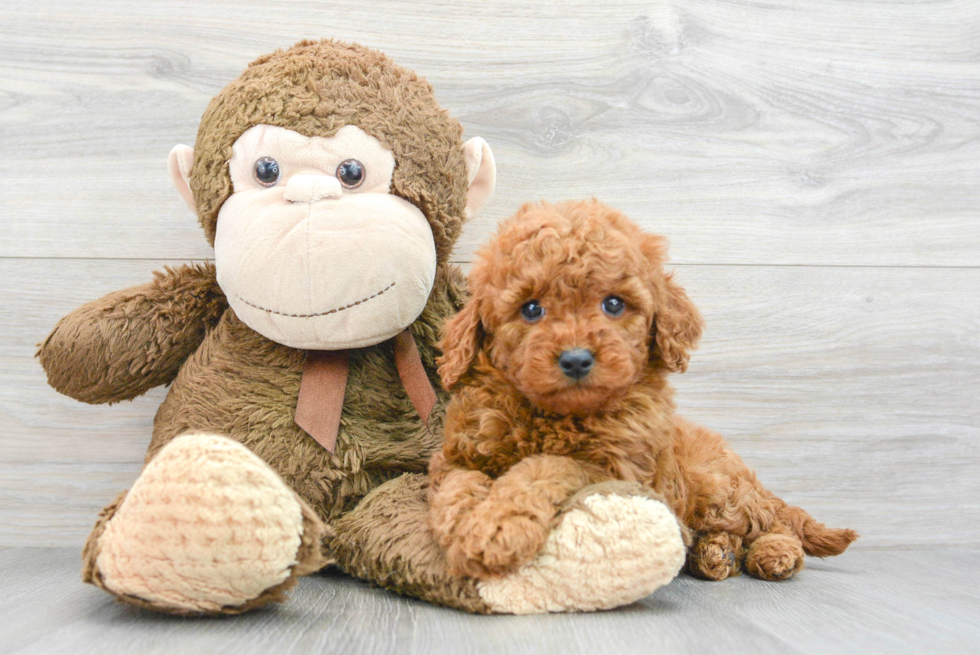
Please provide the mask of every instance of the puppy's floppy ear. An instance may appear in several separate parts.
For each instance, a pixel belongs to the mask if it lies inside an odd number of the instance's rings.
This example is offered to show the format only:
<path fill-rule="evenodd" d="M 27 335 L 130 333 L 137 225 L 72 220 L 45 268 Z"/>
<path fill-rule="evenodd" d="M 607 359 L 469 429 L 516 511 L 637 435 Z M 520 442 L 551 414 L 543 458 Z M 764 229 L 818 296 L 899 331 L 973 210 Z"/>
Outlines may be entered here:
<path fill-rule="evenodd" d="M 669 370 L 676 372 L 686 371 L 691 351 L 696 347 L 703 330 L 703 320 L 699 312 L 684 290 L 673 281 L 673 272 L 664 276 L 660 304 L 654 319 L 652 328 L 656 347 L 651 349 L 651 356 L 660 358 Z"/>
<path fill-rule="evenodd" d="M 443 354 L 437 358 L 438 372 L 445 390 L 451 390 L 469 369 L 481 346 L 483 338 L 483 328 L 480 317 L 478 301 L 474 296 L 461 311 L 444 325 L 439 345 Z"/>
<path fill-rule="evenodd" d="M 661 359 L 669 370 L 682 373 L 686 370 L 691 351 L 696 347 L 703 330 L 703 320 L 699 312 L 684 290 L 673 279 L 673 272 L 663 273 L 663 266 L 667 256 L 667 240 L 657 235 L 643 234 L 640 241 L 641 249 L 654 270 L 653 288 L 657 297 L 658 307 L 651 327 L 654 343 L 650 350 L 651 359 Z"/>

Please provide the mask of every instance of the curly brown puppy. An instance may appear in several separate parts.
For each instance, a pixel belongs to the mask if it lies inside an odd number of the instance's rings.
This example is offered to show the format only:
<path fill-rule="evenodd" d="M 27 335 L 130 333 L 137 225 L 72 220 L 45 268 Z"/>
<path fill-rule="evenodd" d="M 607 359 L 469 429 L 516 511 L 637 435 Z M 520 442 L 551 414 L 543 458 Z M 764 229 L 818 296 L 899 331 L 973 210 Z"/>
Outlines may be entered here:
<path fill-rule="evenodd" d="M 502 574 L 533 558 L 545 542 L 561 502 L 587 484 L 614 479 L 640 482 L 661 496 L 694 535 L 688 554 L 688 571 L 697 576 L 718 581 L 745 569 L 753 576 L 769 580 L 787 579 L 803 568 L 804 553 L 822 557 L 841 553 L 858 535 L 851 530 L 826 528 L 799 507 L 790 506 L 766 490 L 720 435 L 677 417 L 668 373 L 684 371 L 704 327 L 699 311 L 665 268 L 666 239 L 643 232 L 621 213 L 594 200 L 525 206 L 501 225 L 497 237 L 480 252 L 470 275 L 471 302 L 444 327 L 439 373 L 446 388 L 455 391 L 446 416 L 444 447 L 430 463 L 431 524 L 455 571 L 484 578 Z"/>

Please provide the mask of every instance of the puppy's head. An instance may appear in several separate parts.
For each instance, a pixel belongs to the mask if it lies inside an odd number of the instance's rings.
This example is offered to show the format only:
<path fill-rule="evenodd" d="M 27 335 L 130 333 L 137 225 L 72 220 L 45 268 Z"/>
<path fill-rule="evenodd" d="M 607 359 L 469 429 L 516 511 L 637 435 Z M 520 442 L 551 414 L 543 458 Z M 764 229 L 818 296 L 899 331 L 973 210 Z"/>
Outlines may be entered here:
<path fill-rule="evenodd" d="M 491 363 L 536 406 L 550 413 L 583 415 L 601 410 L 607 402 L 635 384 L 649 366 L 665 371 L 683 371 L 703 329 L 700 314 L 663 266 L 666 255 L 666 240 L 643 232 L 621 213 L 595 201 L 524 205 L 515 216 L 502 223 L 496 238 L 479 252 L 470 276 L 471 302 L 444 327 L 439 371 L 444 387 L 450 390 L 469 369 L 483 348 Z"/>

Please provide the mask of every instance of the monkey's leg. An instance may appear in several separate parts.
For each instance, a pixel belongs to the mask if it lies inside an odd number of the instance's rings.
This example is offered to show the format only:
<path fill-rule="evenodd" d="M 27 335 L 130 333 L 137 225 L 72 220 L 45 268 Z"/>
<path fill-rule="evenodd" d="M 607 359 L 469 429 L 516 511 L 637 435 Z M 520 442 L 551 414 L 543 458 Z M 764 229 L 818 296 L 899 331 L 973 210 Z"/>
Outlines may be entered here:
<path fill-rule="evenodd" d="M 654 493 L 634 483 L 608 482 L 592 485 L 576 493 L 561 506 L 556 527 L 551 532 L 540 554 L 513 573 L 484 581 L 451 574 L 446 558 L 428 525 L 427 476 L 407 474 L 379 486 L 333 525 L 337 534 L 330 542 L 330 551 L 344 571 L 397 592 L 472 612 L 517 614 L 608 609 L 637 601 L 673 579 L 683 564 L 685 548 L 680 526 L 672 512 Z"/>
<path fill-rule="evenodd" d="M 83 550 L 83 580 L 103 588 L 126 603 L 174 614 L 235 614 L 283 599 L 298 577 L 318 570 L 327 563 L 320 548 L 327 529 L 315 514 L 266 463 L 240 443 L 217 435 L 191 434 L 173 439 L 148 463 L 130 491 L 121 495 L 103 511 Z"/>

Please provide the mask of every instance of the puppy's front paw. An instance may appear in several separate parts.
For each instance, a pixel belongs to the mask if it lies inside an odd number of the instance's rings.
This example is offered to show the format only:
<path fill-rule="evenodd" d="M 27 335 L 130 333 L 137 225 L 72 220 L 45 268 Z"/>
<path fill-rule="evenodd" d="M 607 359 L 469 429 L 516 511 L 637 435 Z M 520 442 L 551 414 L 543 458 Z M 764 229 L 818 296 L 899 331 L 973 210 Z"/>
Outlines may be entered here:
<path fill-rule="evenodd" d="M 522 514 L 504 512 L 483 502 L 461 522 L 456 538 L 447 550 L 447 556 L 451 569 L 456 573 L 482 579 L 506 574 L 532 559 L 540 551 L 548 537 L 548 526 L 542 525 L 532 517 Z"/>

